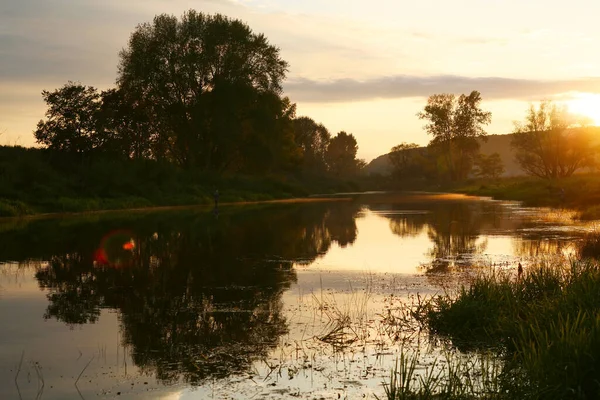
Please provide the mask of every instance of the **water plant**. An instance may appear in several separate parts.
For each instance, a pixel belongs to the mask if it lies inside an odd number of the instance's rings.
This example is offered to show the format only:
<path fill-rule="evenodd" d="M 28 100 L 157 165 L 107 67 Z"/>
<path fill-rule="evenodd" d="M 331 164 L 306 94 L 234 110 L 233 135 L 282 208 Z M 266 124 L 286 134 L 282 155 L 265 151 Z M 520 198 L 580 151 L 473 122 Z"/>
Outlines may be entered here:
<path fill-rule="evenodd" d="M 523 276 L 519 278 L 508 272 L 494 272 L 477 277 L 471 285 L 462 287 L 457 294 L 447 294 L 429 299 L 420 309 L 419 319 L 434 335 L 448 339 L 451 343 L 464 350 L 475 350 L 492 349 L 504 365 L 502 373 L 493 377 L 503 390 L 492 392 L 500 398 L 595 399 L 600 397 L 600 282 L 600 264 L 591 260 L 574 260 L 565 264 L 542 263 L 528 268 Z M 443 398 L 460 398 L 453 389 L 452 396 Z"/>

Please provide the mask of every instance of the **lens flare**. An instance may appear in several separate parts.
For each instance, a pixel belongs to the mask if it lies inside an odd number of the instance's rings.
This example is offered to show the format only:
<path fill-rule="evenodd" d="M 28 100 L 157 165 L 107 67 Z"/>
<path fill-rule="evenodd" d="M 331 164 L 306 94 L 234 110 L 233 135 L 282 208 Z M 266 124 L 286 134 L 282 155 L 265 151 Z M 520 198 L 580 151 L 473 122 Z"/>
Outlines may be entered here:
<path fill-rule="evenodd" d="M 134 251 L 136 247 L 132 232 L 125 230 L 118 230 L 110 232 L 103 237 L 97 250 L 95 251 L 94 258 L 96 265 L 103 266 L 118 267 L 124 267 L 130 265 L 133 261 L 135 255 Z"/>

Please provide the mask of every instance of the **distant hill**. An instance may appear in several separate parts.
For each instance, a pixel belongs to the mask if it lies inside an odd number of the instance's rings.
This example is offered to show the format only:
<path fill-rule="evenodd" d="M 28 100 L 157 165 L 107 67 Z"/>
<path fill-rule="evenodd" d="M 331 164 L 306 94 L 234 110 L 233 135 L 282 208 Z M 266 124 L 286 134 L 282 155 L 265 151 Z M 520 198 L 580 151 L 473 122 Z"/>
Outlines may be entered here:
<path fill-rule="evenodd" d="M 514 153 L 510 145 L 512 134 L 505 134 L 501 135 L 487 135 L 487 141 L 480 140 L 480 150 L 482 154 L 489 155 L 498 152 L 505 167 L 505 172 L 503 176 L 513 176 L 524 175 L 524 173 L 520 168 L 514 158 Z M 372 160 L 365 168 L 366 175 L 375 174 L 387 175 L 391 174 L 391 164 L 389 160 L 389 153 L 380 156 Z M 600 128 L 594 128 L 600 139 Z"/>

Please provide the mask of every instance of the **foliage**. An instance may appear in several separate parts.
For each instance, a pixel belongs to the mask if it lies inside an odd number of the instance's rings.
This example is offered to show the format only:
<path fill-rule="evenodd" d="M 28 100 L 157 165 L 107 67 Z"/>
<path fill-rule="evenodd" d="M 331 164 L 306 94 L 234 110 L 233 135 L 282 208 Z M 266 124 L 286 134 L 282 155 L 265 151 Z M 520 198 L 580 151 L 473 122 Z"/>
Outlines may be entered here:
<path fill-rule="evenodd" d="M 99 93 L 95 88 L 71 82 L 53 92 L 42 92 L 48 107 L 46 119 L 38 124 L 36 139 L 49 151 L 41 163 L 50 162 L 49 175 L 55 169 L 61 173 L 76 164 L 81 172 L 68 171 L 65 176 L 78 175 L 74 182 L 60 181 L 61 190 L 45 190 L 54 185 L 33 179 L 46 202 L 62 204 L 62 209 L 91 209 L 106 207 L 97 198 L 126 196 L 154 204 L 157 186 L 170 186 L 170 182 L 156 182 L 153 177 L 145 177 L 139 166 L 149 165 L 171 176 L 206 174 L 213 178 L 219 175 L 285 176 L 327 192 L 337 187 L 349 187 L 364 163 L 356 159 L 357 143 L 352 135 L 341 134 L 333 143 L 326 128 L 307 117 L 295 118 L 296 105 L 281 93 L 288 64 L 280 58 L 279 49 L 271 44 L 264 35 L 255 33 L 243 22 L 220 15 L 209 15 L 190 10 L 180 18 L 164 14 L 156 16 L 152 22 L 139 25 L 131 36 L 128 45 L 121 53 L 116 87 Z M 177 203 L 202 200 L 209 189 L 188 177 L 174 184 Z M 124 183 L 110 185 L 106 175 L 108 170 L 119 177 L 114 181 Z M 151 195 L 138 189 L 147 186 Z M 131 170 L 115 172 L 117 166 Z M 231 196 L 239 201 L 245 196 Z M 283 195 L 277 192 L 262 195 Z M 141 177 L 148 182 L 137 182 Z"/>
<path fill-rule="evenodd" d="M 503 174 L 505 170 L 500 156 L 498 153 L 494 153 L 490 155 L 479 154 L 475 159 L 474 162 L 475 169 L 474 174 L 478 177 L 486 179 L 497 179 Z"/>
<path fill-rule="evenodd" d="M 112 88 L 102 93 L 102 106 L 100 111 L 99 120 L 109 143 L 105 149 L 116 155 L 138 160 L 143 159 L 151 159 L 164 160 L 167 154 L 166 144 L 149 116 L 141 105 L 129 97 L 121 90 Z"/>
<path fill-rule="evenodd" d="M 501 362 L 494 359 L 492 355 L 485 353 L 476 354 L 466 357 L 457 352 L 446 352 L 442 358 L 436 358 L 422 366 L 418 363 L 420 355 L 420 348 L 412 353 L 401 350 L 400 358 L 396 360 L 395 368 L 391 371 L 389 381 L 383 383 L 386 400 L 484 400 L 506 399 L 511 398 L 502 392 L 500 376 L 501 376 Z"/>
<path fill-rule="evenodd" d="M 82 85 L 78 83 L 69 82 L 62 87 L 52 92 L 44 90 L 41 95 L 48 106 L 46 113 L 46 121 L 40 121 L 34 134 L 37 142 L 46 146 L 50 149 L 76 153 L 88 153 L 102 145 L 103 136 L 98 123 L 98 115 L 101 105 L 101 96 L 94 87 Z"/>
<path fill-rule="evenodd" d="M 502 178 L 495 182 L 472 182 L 468 185 L 464 185 L 449 187 L 448 190 L 478 196 L 488 196 L 500 200 L 508 200 L 521 201 L 527 206 L 567 207 L 584 211 L 589 210 L 589 218 L 594 219 L 594 208 L 600 201 L 600 174 L 596 173 L 578 174 L 562 179 L 558 182 L 552 182 L 536 177 L 529 176 L 517 177 L 508 177 Z"/>
<path fill-rule="evenodd" d="M 364 161 L 356 158 L 356 154 L 358 149 L 358 145 L 354 136 L 343 131 L 342 131 L 330 140 L 326 153 L 326 159 L 329 170 L 335 177 L 349 177 L 355 175 L 364 167 L 365 163 Z"/>
<path fill-rule="evenodd" d="M 309 117 L 299 117 L 293 120 L 295 142 L 302 152 L 302 167 L 304 171 L 323 174 L 327 172 L 326 154 L 331 138 L 330 133 L 324 125 L 318 124 Z"/>
<path fill-rule="evenodd" d="M 500 355 L 507 355 L 503 379 L 509 393 L 530 398 L 561 399 L 591 399 L 600 397 L 600 387 L 596 380 L 600 370 L 600 318 L 600 297 L 597 288 L 600 283 L 600 265 L 590 261 L 574 261 L 569 265 L 548 265 L 530 266 L 524 275 L 515 281 L 509 274 L 499 272 L 480 276 L 468 287 L 463 287 L 457 296 L 439 296 L 420 309 L 421 319 L 437 334 L 448 337 L 458 346 L 494 347 Z"/>
<path fill-rule="evenodd" d="M 480 109 L 481 97 L 480 92 L 474 91 L 467 95 L 462 94 L 457 98 L 452 94 L 435 94 L 429 97 L 423 111 L 417 114 L 419 118 L 429 122 L 424 126 L 427 133 L 433 136 L 429 146 L 438 150 L 443 160 L 445 169 L 449 178 L 453 181 L 464 180 L 468 175 L 472 167 L 473 160 L 479 149 L 479 145 L 476 139 L 487 136 L 483 126 L 491 123 L 491 113 Z"/>
<path fill-rule="evenodd" d="M 221 15 L 208 15 L 190 10 L 180 19 L 164 14 L 155 17 L 153 22 L 140 25 L 131 36 L 128 47 L 120 53 L 118 84 L 126 97 L 141 105 L 149 121 L 158 128 L 159 143 L 164 144 L 170 160 L 188 168 L 198 167 L 210 170 L 241 170 L 262 172 L 287 165 L 294 158 L 293 133 L 290 120 L 294 117 L 295 107 L 287 98 L 280 98 L 281 86 L 288 64 L 280 58 L 278 48 L 270 44 L 264 35 L 253 33 L 250 28 L 239 20 L 233 20 Z"/>
<path fill-rule="evenodd" d="M 389 157 L 393 170 L 392 175 L 398 178 L 405 178 L 413 174 L 418 167 L 418 156 L 415 150 L 419 148 L 418 144 L 404 142 L 392 148 Z"/>
<path fill-rule="evenodd" d="M 516 152 L 516 158 L 522 169 L 530 175 L 548 179 L 564 178 L 572 175 L 580 169 L 594 165 L 596 148 L 591 145 L 590 134 L 584 129 L 573 129 L 585 125 L 585 121 L 581 121 L 574 116 L 569 114 L 566 106 L 559 106 L 544 100 L 537 109 L 532 104 L 523 123 L 516 123 L 512 145 Z"/>
<path fill-rule="evenodd" d="M 214 190 L 219 189 L 221 202 L 255 201 L 304 197 L 311 193 L 330 193 L 361 190 L 357 182 L 352 180 L 341 180 L 330 176 L 306 177 L 301 174 L 271 174 L 263 176 L 236 174 L 219 174 L 198 169 L 185 169 L 173 164 L 154 160 L 114 158 L 111 154 L 93 154 L 82 167 L 72 167 L 79 158 L 77 154 L 71 155 L 47 149 L 0 146 L 0 215 L 13 216 L 46 212 L 79 212 L 110 209 L 139 208 L 153 206 L 212 204 Z"/>

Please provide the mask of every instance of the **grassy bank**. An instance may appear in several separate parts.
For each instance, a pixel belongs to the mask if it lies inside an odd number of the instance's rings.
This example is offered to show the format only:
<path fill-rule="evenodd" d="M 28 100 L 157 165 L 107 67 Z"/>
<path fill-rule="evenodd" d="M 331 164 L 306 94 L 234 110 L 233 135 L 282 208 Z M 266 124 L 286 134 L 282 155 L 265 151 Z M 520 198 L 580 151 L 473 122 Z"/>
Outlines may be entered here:
<path fill-rule="evenodd" d="M 286 173 L 268 174 L 258 177 L 239 174 L 222 174 L 208 173 L 198 170 L 185 170 L 170 164 L 147 160 L 138 161 L 103 158 L 85 158 L 70 157 L 38 149 L 0 146 L 0 217 L 59 212 L 84 212 L 88 211 L 186 205 L 212 204 L 214 191 L 219 189 L 219 201 L 223 203 L 298 198 L 314 193 L 328 193 L 357 190 L 356 184 L 327 177 L 312 177 L 300 174 Z"/>
<path fill-rule="evenodd" d="M 510 200 L 521 201 L 526 206 L 540 206 L 574 208 L 582 211 L 582 217 L 589 219 L 600 219 L 600 208 L 596 206 L 600 203 L 600 174 L 579 174 L 571 177 L 553 181 L 532 177 L 520 177 L 504 178 L 494 181 L 474 181 L 447 188 L 452 191 L 471 195 L 486 196 L 501 200 Z"/>
<path fill-rule="evenodd" d="M 420 306 L 419 318 L 433 334 L 450 340 L 453 345 L 464 350 L 486 350 L 495 352 L 497 358 L 503 360 L 504 366 L 497 376 L 499 390 L 477 398 L 522 399 L 600 399 L 600 267 L 596 261 L 573 261 L 567 265 L 541 265 L 531 268 L 520 278 L 507 273 L 493 273 L 477 277 L 470 286 L 462 288 L 458 294 L 438 296 Z M 414 392 L 404 397 L 387 396 L 391 399 L 406 398 L 440 398 L 436 397 L 418 397 Z M 450 390 L 445 398 L 471 398 L 453 394 Z"/>

